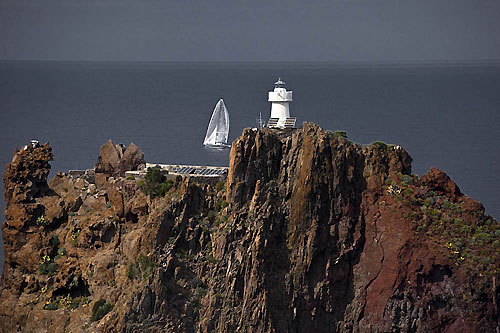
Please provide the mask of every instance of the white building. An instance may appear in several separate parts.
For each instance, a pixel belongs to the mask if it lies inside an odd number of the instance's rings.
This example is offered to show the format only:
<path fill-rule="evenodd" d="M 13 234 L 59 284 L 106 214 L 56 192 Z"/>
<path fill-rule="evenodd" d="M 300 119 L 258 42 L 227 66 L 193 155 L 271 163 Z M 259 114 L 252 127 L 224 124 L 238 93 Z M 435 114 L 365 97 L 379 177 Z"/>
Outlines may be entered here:
<path fill-rule="evenodd" d="M 284 87 L 286 83 L 279 78 L 275 83 L 275 87 L 274 90 L 269 92 L 268 97 L 268 101 L 272 103 L 271 108 L 271 115 L 268 123 L 268 127 L 275 128 L 292 128 L 295 126 L 296 118 L 290 117 L 289 102 L 293 101 L 292 91 L 287 91 Z"/>

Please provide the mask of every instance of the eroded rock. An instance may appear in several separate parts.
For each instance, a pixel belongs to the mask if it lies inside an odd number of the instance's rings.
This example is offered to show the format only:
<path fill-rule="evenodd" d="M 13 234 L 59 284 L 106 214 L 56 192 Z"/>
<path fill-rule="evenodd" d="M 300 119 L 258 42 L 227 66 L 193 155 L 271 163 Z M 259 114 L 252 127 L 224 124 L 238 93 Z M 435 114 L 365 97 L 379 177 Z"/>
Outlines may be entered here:
<path fill-rule="evenodd" d="M 434 169 L 421 178 L 411 174 L 411 156 L 401 147 L 382 144 L 362 146 L 312 124 L 306 124 L 297 130 L 247 129 L 232 145 L 228 182 L 222 187 L 195 183 L 179 176 L 165 196 L 152 199 L 140 191 L 136 181 L 120 178 L 123 159 L 131 166 L 141 155 L 133 146 L 130 152 L 107 142 L 98 167 L 103 177 L 97 187 L 59 174 L 46 187 L 51 147 L 39 146 L 30 153 L 18 152 L 4 175 L 8 205 L 4 225 L 5 261 L 0 298 L 0 332 L 36 330 L 110 332 L 385 332 L 394 331 L 417 332 L 493 332 L 498 328 L 499 266 L 497 234 L 500 230 L 497 221 L 485 215 L 481 204 L 465 196 L 444 172 Z M 90 322 L 92 307 L 101 299 L 114 306 L 101 320 Z M 40 214 L 46 214 L 47 225 L 37 225 Z M 74 309 L 67 306 L 79 302 Z"/>

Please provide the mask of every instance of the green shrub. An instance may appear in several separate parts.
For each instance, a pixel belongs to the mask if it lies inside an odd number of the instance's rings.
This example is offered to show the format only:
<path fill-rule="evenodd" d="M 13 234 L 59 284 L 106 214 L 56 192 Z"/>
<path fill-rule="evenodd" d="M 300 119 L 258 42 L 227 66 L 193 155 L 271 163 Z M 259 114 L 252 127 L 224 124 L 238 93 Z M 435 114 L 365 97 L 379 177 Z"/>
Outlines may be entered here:
<path fill-rule="evenodd" d="M 174 181 L 172 179 L 168 179 L 162 184 L 161 184 L 158 195 L 160 196 L 164 196 L 173 186 L 174 185 Z"/>
<path fill-rule="evenodd" d="M 71 235 L 71 244 L 76 247 L 78 244 L 78 238 L 80 231 L 81 230 L 78 230 L 74 231 Z"/>
<path fill-rule="evenodd" d="M 143 180 L 138 183 L 140 189 L 147 195 L 151 196 L 152 199 L 160 195 L 162 185 L 166 180 L 165 172 L 159 167 L 154 167 L 152 168 L 148 168 L 145 176 Z"/>
<path fill-rule="evenodd" d="M 38 270 L 41 275 L 47 275 L 51 276 L 56 272 L 58 267 L 56 263 L 51 260 L 47 262 L 41 262 L 39 265 Z"/>
<path fill-rule="evenodd" d="M 406 188 L 403 192 L 406 194 L 404 195 L 411 196 L 414 194 L 414 193 L 412 189 L 410 188 Z"/>
<path fill-rule="evenodd" d="M 52 236 L 50 240 L 50 242 L 53 246 L 58 247 L 60 245 L 59 236 L 56 234 L 52 235 Z"/>
<path fill-rule="evenodd" d="M 412 185 L 414 182 L 413 177 L 408 175 L 402 175 L 401 178 L 402 182 L 408 185 Z"/>
<path fill-rule="evenodd" d="M 135 177 L 131 175 L 126 178 L 128 180 L 135 180 Z"/>
<path fill-rule="evenodd" d="M 437 193 L 431 190 L 427 192 L 426 196 L 429 197 L 433 197 L 437 196 Z"/>
<path fill-rule="evenodd" d="M 38 270 L 41 275 L 47 275 L 51 276 L 55 273 L 57 269 L 57 265 L 54 261 L 54 259 L 47 255 L 44 255 L 41 259 L 39 263 Z"/>
<path fill-rule="evenodd" d="M 490 238 L 489 234 L 482 232 L 478 232 L 476 236 L 478 240 L 482 241 L 487 240 L 491 239 Z"/>
<path fill-rule="evenodd" d="M 55 301 L 54 302 L 46 301 L 48 302 L 44 305 L 43 309 L 48 310 L 57 310 L 59 307 L 59 302 Z"/>
<path fill-rule="evenodd" d="M 72 298 L 70 294 L 66 295 L 66 296 L 59 298 L 58 303 L 66 308 L 71 309 L 75 309 L 79 307 L 80 301 L 77 299 Z"/>
<path fill-rule="evenodd" d="M 200 298 L 204 297 L 206 292 L 205 288 L 204 288 L 200 286 L 196 288 L 195 293 L 198 298 Z"/>
<path fill-rule="evenodd" d="M 216 204 L 216 208 L 215 206 L 217 212 L 219 212 L 230 205 L 229 204 L 227 201 L 223 200 L 221 200 L 219 199 Z"/>
<path fill-rule="evenodd" d="M 40 226 L 47 226 L 51 223 L 46 219 L 45 218 L 43 214 L 42 216 L 38 217 L 36 221 L 36 224 Z"/>
<path fill-rule="evenodd" d="M 451 204 L 450 201 L 449 201 L 446 199 L 444 199 L 442 204 L 441 207 L 446 210 L 450 209 L 451 208 Z"/>
<path fill-rule="evenodd" d="M 111 208 L 111 204 L 112 205 L 109 201 L 108 203 L 106 203 L 105 207 L 107 208 Z"/>
<path fill-rule="evenodd" d="M 333 134 L 338 137 L 340 137 L 346 139 L 347 139 L 347 133 L 344 131 L 335 131 Z"/>
<path fill-rule="evenodd" d="M 64 247 L 60 248 L 59 247 L 58 252 L 57 250 L 59 256 L 63 256 L 66 255 L 66 251 Z"/>
<path fill-rule="evenodd" d="M 380 141 L 376 141 L 371 144 L 371 145 L 382 149 L 387 149 L 388 147 L 388 145 L 384 142 Z"/>
<path fill-rule="evenodd" d="M 107 302 L 103 299 L 101 299 L 95 302 L 92 310 L 91 321 L 97 321 L 101 319 L 108 313 L 113 309 L 113 305 Z"/>
<path fill-rule="evenodd" d="M 217 214 L 216 213 L 214 210 L 210 210 L 208 213 L 208 220 L 211 222 L 209 223 L 214 223 Z"/>
<path fill-rule="evenodd" d="M 194 288 L 198 287 L 203 286 L 203 284 L 202 280 L 198 277 L 197 276 L 195 277 L 191 280 L 191 286 Z"/>
<path fill-rule="evenodd" d="M 221 181 L 219 181 L 216 185 L 216 191 L 217 193 L 224 189 L 225 185 L 225 182 Z"/>

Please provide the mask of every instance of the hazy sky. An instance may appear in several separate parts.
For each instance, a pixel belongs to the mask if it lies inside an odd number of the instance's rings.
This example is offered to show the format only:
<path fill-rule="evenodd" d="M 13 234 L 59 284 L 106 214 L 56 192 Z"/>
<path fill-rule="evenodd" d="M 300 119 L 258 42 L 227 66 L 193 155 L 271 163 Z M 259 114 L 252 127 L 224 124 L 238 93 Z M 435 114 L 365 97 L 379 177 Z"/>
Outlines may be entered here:
<path fill-rule="evenodd" d="M 271 0 L 101 0 L 0 0 L 0 59 L 59 60 L 220 61 L 369 61 L 500 60 L 500 0 L 422 0 L 408 1 L 386 0 L 332 0 L 328 1 L 302 0 L 277 1 Z"/>

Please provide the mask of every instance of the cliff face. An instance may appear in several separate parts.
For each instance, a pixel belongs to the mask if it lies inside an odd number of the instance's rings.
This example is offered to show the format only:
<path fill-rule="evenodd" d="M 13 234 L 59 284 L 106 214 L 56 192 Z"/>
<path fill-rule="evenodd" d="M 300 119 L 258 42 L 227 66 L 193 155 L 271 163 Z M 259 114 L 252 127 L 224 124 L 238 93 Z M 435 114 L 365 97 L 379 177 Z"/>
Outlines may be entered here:
<path fill-rule="evenodd" d="M 299 129 L 291 131 L 246 129 L 232 146 L 228 179 L 224 186 L 200 185 L 178 177 L 163 197 L 152 199 L 139 191 L 137 181 L 109 177 L 97 186 L 59 173 L 47 187 L 46 181 L 52 156 L 48 145 L 17 153 L 4 174 L 7 220 L 3 225 L 6 255 L 2 284 L 0 311 L 2 332 L 10 332 L 22 327 L 26 331 L 78 331 L 267 332 L 377 332 L 396 331 L 419 332 L 494 332 L 498 326 L 500 231 L 499 223 L 486 216 L 482 205 L 460 193 L 459 188 L 441 171 L 433 169 L 421 178 L 411 175 L 411 158 L 405 150 L 379 142 L 368 146 L 360 146 L 345 139 L 341 134 L 325 131 L 313 124 L 306 124 Z"/>

